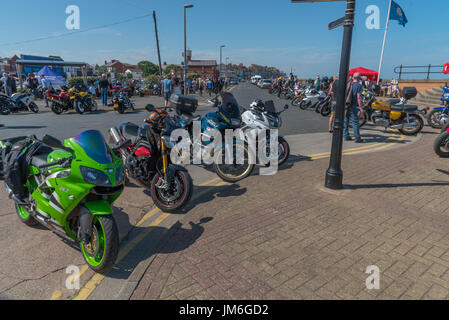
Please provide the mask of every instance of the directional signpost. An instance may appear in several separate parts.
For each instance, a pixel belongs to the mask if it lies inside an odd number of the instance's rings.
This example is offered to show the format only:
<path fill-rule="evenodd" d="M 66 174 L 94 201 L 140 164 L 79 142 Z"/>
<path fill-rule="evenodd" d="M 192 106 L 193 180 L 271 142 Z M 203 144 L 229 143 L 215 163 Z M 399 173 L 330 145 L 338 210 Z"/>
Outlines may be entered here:
<path fill-rule="evenodd" d="M 326 173 L 325 186 L 331 189 L 343 189 L 343 172 L 341 168 L 344 123 L 345 105 L 346 87 L 348 76 L 352 42 L 352 34 L 354 22 L 355 8 L 356 0 L 290 0 L 294 3 L 317 2 L 342 1 L 346 1 L 346 12 L 344 17 L 334 21 L 329 24 L 329 30 L 336 28 L 343 25 L 344 27 L 344 31 L 341 55 L 339 78 L 337 92 L 337 101 L 334 125 L 332 144 L 330 163 L 329 167 Z"/>

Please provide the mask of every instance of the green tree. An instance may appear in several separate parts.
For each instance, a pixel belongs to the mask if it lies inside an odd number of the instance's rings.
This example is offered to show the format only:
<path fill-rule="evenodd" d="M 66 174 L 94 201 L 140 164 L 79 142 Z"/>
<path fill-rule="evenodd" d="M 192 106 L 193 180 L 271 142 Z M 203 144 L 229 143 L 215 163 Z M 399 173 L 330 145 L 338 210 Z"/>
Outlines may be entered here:
<path fill-rule="evenodd" d="M 169 65 L 165 68 L 164 73 L 165 75 L 170 74 L 172 70 L 180 69 L 180 66 L 172 64 Z"/>
<path fill-rule="evenodd" d="M 103 74 L 107 72 L 107 68 L 104 64 L 103 66 L 100 66 L 97 70 L 97 71 L 99 74 Z"/>
<path fill-rule="evenodd" d="M 159 67 L 155 64 L 149 61 L 141 61 L 137 64 L 138 68 L 142 71 L 144 77 L 154 74 L 158 74 L 159 70 Z"/>

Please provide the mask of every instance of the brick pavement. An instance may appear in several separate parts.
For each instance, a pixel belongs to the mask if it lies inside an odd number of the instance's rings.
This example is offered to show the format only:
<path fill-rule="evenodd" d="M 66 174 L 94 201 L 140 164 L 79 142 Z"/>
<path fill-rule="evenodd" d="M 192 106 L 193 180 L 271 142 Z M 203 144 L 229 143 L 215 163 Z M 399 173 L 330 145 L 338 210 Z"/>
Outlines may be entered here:
<path fill-rule="evenodd" d="M 343 157 L 345 190 L 331 193 L 322 187 L 328 159 L 295 162 L 292 167 L 280 171 L 274 176 L 253 176 L 239 183 L 239 188 L 228 188 L 217 195 L 213 201 L 197 205 L 182 218 L 178 228 L 160 249 L 133 294 L 132 299 L 447 299 L 449 295 L 449 202 L 446 195 L 449 184 L 449 177 L 443 172 L 449 168 L 449 159 L 439 159 L 433 152 L 432 145 L 437 133 L 427 128 L 421 140 L 409 146 L 394 150 Z M 380 268 L 380 290 L 369 290 L 365 288 L 366 267 L 374 264 Z M 213 218 L 209 222 L 199 221 L 204 218 Z"/>

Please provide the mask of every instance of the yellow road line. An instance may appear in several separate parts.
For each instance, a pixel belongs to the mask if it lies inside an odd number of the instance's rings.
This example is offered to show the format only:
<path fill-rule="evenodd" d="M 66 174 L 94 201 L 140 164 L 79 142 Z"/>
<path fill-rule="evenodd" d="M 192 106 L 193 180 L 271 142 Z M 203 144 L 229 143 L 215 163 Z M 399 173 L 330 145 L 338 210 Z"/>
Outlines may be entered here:
<path fill-rule="evenodd" d="M 159 208 L 155 208 L 150 211 L 143 217 L 137 222 L 135 226 L 137 226 L 137 227 L 141 225 L 146 221 L 152 217 L 161 210 Z"/>
<path fill-rule="evenodd" d="M 50 299 L 51 300 L 60 300 L 62 296 L 62 292 L 58 290 L 54 292 Z"/>
<path fill-rule="evenodd" d="M 97 273 L 86 283 L 86 285 L 80 290 L 79 294 L 72 300 L 86 300 L 95 289 L 101 282 L 104 278 L 105 276 L 101 274 Z"/>
<path fill-rule="evenodd" d="M 215 178 L 214 178 L 203 183 L 198 185 L 199 186 L 205 186 L 221 179 L 217 177 Z"/>

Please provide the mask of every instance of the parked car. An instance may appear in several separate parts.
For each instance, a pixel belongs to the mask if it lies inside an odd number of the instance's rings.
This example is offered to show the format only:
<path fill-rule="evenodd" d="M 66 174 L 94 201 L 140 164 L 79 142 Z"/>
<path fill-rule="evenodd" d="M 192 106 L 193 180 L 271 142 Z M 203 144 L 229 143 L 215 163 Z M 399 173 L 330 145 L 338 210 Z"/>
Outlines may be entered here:
<path fill-rule="evenodd" d="M 231 79 L 229 83 L 232 85 L 237 85 L 238 84 L 237 80 L 233 78 L 234 79 Z"/>
<path fill-rule="evenodd" d="M 263 79 L 262 81 L 261 79 L 261 84 L 259 86 L 260 88 L 265 89 L 269 88 L 273 85 L 272 84 L 271 80 L 267 79 Z"/>

